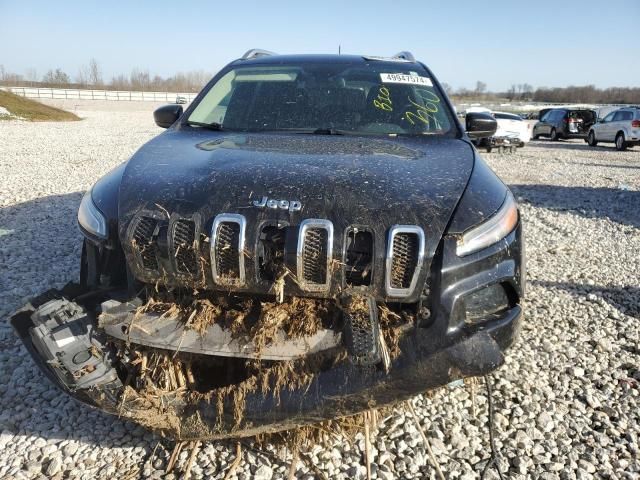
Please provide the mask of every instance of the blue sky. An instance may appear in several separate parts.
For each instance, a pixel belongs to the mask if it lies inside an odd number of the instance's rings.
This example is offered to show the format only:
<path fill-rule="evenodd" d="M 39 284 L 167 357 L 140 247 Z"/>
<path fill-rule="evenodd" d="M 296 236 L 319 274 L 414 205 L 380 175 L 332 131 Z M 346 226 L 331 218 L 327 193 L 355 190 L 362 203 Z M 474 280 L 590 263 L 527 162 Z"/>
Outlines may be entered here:
<path fill-rule="evenodd" d="M 205 1 L 104 2 L 88 1 L 18 1 L 0 0 L 0 63 L 9 71 L 25 74 L 27 68 L 35 68 L 40 78 L 49 68 L 60 67 L 72 76 L 93 57 L 97 59 L 107 80 L 114 74 L 129 73 L 134 66 L 165 77 L 178 71 L 203 70 L 214 72 L 250 48 L 258 47 L 285 53 L 334 53 L 341 44 L 343 53 L 389 55 L 407 49 L 431 67 L 437 77 L 455 87 L 473 87 L 478 79 L 487 83 L 490 90 L 506 90 L 511 84 L 528 83 L 538 87 L 594 84 L 598 86 L 640 86 L 640 66 L 637 41 L 640 33 L 640 0 L 518 1 L 394 1 L 390 2 L 350 0 L 225 2 Z"/>

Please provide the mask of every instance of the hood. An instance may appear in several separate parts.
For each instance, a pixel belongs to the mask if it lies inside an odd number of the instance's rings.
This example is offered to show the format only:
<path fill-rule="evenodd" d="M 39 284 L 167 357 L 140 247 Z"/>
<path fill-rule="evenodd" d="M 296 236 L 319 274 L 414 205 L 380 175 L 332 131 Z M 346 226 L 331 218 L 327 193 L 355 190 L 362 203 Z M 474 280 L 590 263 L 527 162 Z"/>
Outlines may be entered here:
<path fill-rule="evenodd" d="M 214 217 L 220 213 L 240 213 L 247 218 L 247 228 L 256 227 L 263 220 L 281 220 L 295 226 L 308 217 L 332 220 L 337 237 L 350 225 L 366 225 L 382 232 L 395 224 L 420 225 L 427 236 L 426 251 L 433 253 L 469 179 L 473 166 L 474 153 L 470 145 L 460 139 L 428 137 L 416 139 L 401 137 L 382 139 L 377 137 L 289 134 L 235 134 L 198 129 L 167 130 L 144 146 L 128 162 L 122 180 L 119 197 L 120 233 L 122 239 L 130 220 L 143 209 L 185 216 L 198 212 L 205 228 L 210 228 Z M 260 208 L 252 204 L 257 200 L 260 204 L 263 197 L 279 201 L 300 202 L 301 210 Z"/>

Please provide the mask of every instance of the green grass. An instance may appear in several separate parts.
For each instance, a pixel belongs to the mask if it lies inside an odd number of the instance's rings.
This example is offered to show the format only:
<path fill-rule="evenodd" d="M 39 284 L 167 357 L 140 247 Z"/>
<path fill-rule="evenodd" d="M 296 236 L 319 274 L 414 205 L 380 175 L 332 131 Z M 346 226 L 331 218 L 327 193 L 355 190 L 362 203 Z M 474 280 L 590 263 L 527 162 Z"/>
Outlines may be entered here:
<path fill-rule="evenodd" d="M 19 96 L 0 89 L 0 105 L 8 110 L 13 116 L 22 118 L 31 121 L 77 121 L 81 119 L 73 113 L 43 104 L 34 100 Z"/>

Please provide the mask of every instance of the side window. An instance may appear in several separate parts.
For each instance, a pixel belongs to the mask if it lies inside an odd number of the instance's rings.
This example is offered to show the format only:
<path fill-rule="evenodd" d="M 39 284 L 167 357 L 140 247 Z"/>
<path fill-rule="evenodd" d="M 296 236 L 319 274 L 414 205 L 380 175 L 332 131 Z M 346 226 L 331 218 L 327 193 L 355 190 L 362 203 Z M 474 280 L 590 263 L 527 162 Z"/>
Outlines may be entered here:
<path fill-rule="evenodd" d="M 559 111 L 556 111 L 553 119 L 555 121 L 560 121 L 564 117 L 566 112 L 561 110 L 557 110 Z"/>
<path fill-rule="evenodd" d="M 617 113 L 616 111 L 612 121 L 615 122 L 624 120 L 625 115 L 625 112 L 619 111 Z"/>
<path fill-rule="evenodd" d="M 622 120 L 628 121 L 633 120 L 633 112 L 629 111 L 625 111 L 624 114 L 624 119 Z"/>
<path fill-rule="evenodd" d="M 607 115 L 606 115 L 602 121 L 604 123 L 611 122 L 613 118 L 616 113 L 617 112 L 612 112 Z"/>

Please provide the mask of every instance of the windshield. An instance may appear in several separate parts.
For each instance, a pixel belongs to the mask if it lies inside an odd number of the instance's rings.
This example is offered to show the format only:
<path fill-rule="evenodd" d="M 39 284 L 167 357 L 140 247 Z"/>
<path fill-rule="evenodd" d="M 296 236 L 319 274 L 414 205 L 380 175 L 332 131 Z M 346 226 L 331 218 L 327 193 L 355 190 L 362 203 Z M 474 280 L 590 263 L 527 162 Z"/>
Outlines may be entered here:
<path fill-rule="evenodd" d="M 505 119 L 518 121 L 522 121 L 522 118 L 518 116 L 513 114 L 503 113 L 494 113 L 494 117 L 497 119 Z"/>
<path fill-rule="evenodd" d="M 297 65 L 236 67 L 224 74 L 208 91 L 189 116 L 187 124 L 209 126 L 214 125 L 224 130 L 243 131 L 284 131 L 389 134 L 425 134 L 442 135 L 455 132 L 454 123 L 448 108 L 425 69 L 417 65 L 396 64 L 389 62 L 373 62 L 358 64 L 301 64 Z"/>

